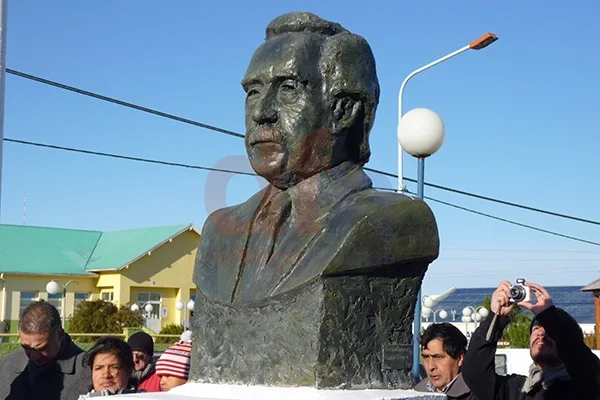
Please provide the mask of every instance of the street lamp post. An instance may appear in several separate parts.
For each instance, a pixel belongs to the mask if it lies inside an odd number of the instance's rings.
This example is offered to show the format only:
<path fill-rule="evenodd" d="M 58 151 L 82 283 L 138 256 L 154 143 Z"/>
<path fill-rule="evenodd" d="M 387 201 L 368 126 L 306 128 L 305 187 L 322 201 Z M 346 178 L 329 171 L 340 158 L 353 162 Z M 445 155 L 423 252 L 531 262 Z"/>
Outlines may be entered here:
<path fill-rule="evenodd" d="M 408 81 L 417 74 L 426 70 L 470 49 L 479 50 L 486 47 L 498 39 L 493 33 L 488 33 L 465 46 L 434 61 L 410 73 L 401 84 L 398 97 L 398 125 L 397 129 L 398 145 L 398 191 L 401 193 L 405 191 L 402 174 L 403 149 L 418 159 L 417 195 L 419 199 L 424 199 L 424 159 L 437 151 L 443 142 L 445 129 L 441 118 L 433 111 L 422 108 L 414 109 L 403 115 L 402 104 L 403 93 Z M 412 370 L 415 380 L 419 379 L 420 346 L 419 341 L 421 317 L 421 303 L 417 300 L 413 321 L 413 366 Z M 421 291 L 419 290 L 417 299 L 421 298 Z"/>
<path fill-rule="evenodd" d="M 153 310 L 153 305 L 149 303 L 145 303 L 142 307 L 145 312 L 146 312 L 146 316 L 144 318 L 148 319 L 151 314 Z M 140 311 L 141 308 L 140 307 L 137 303 L 135 303 L 131 305 L 130 309 L 135 312 Z"/>
<path fill-rule="evenodd" d="M 492 33 L 486 33 L 486 34 L 475 40 L 463 47 L 436 60 L 417 69 L 412 72 L 405 78 L 400 87 L 398 97 L 398 119 L 397 134 L 400 135 L 401 124 L 403 115 L 402 102 L 405 88 L 408 81 L 416 75 L 464 52 L 471 49 L 478 50 L 485 48 L 497 40 L 497 36 Z M 403 148 L 400 142 L 398 144 L 398 191 L 403 193 L 405 189 L 403 183 L 403 164 Z"/>
<path fill-rule="evenodd" d="M 63 329 L 66 329 L 66 295 L 68 286 L 73 283 L 78 284 L 78 281 L 74 280 L 70 280 L 64 283 L 59 280 L 52 280 L 46 284 L 46 290 L 48 293 L 53 295 L 59 293 L 62 285 L 61 313 Z"/>
<path fill-rule="evenodd" d="M 462 311 L 462 320 L 465 324 L 466 329 L 468 332 L 468 323 L 472 321 L 475 325 L 475 329 L 477 327 L 477 323 L 483 319 L 485 319 L 489 314 L 489 310 L 483 306 L 474 307 L 470 306 L 466 306 Z"/>
<path fill-rule="evenodd" d="M 433 323 L 437 323 L 436 317 L 439 313 L 439 318 L 443 320 L 447 318 L 448 314 L 446 310 L 441 308 L 434 310 L 424 307 L 423 306 L 422 313 L 423 317 L 427 319 L 428 321 L 429 316 L 433 314 Z"/>
<path fill-rule="evenodd" d="M 403 116 L 401 125 L 398 134 L 399 143 L 404 147 L 407 152 L 418 159 L 418 174 L 417 197 L 422 200 L 424 199 L 424 166 L 425 158 L 435 153 L 441 146 L 443 142 L 445 134 L 445 130 L 444 125 L 440 117 L 434 112 L 428 109 L 422 108 L 418 108 L 410 111 Z M 415 305 L 415 309 L 413 321 L 414 330 L 413 335 L 413 368 L 412 370 L 415 380 L 419 380 L 419 373 L 420 351 L 419 337 L 421 328 L 421 302 L 417 301 Z M 422 297 L 419 289 L 418 298 Z"/>
<path fill-rule="evenodd" d="M 6 50 L 7 28 L 7 4 L 8 0 L 0 0 L 0 204 L 1 202 L 2 175 L 4 128 L 5 79 L 6 63 Z"/>
<path fill-rule="evenodd" d="M 188 317 L 190 311 L 193 311 L 195 304 L 194 300 L 188 300 L 187 304 L 180 300 L 176 303 L 176 306 L 177 310 L 181 311 L 185 308 L 187 308 L 184 319 L 185 323 L 181 324 L 186 328 L 189 329 L 191 326 L 191 324 Z"/>

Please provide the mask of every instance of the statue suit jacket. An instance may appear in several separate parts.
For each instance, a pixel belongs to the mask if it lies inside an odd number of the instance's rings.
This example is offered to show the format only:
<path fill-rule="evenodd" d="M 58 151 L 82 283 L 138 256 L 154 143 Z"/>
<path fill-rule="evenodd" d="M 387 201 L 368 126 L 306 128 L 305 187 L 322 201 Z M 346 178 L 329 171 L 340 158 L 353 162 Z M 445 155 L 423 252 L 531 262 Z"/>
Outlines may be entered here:
<path fill-rule="evenodd" d="M 420 262 L 426 265 L 437 258 L 439 250 L 439 240 L 436 222 L 430 209 L 423 201 L 394 193 L 382 192 L 372 189 L 372 183 L 361 167 L 350 162 L 345 162 L 331 169 L 315 175 L 284 191 L 268 186 L 243 203 L 215 211 L 208 218 L 203 228 L 194 273 L 194 281 L 201 293 L 212 301 L 239 304 L 254 303 L 287 292 L 313 280 L 319 276 L 351 274 L 391 267 L 400 268 L 409 263 Z M 280 215 L 272 216 L 278 212 L 266 211 L 272 198 L 277 200 Z M 264 213 L 273 217 L 260 223 L 256 222 Z"/>

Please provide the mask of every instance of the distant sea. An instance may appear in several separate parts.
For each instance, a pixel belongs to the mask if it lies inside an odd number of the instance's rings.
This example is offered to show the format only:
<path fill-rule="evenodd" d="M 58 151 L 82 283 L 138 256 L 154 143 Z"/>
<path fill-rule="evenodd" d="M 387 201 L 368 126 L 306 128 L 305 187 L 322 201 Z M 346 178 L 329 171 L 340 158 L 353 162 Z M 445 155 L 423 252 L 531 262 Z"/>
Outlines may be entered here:
<path fill-rule="evenodd" d="M 564 309 L 580 323 L 595 323 L 594 306 L 594 298 L 591 292 L 580 292 L 581 286 L 545 287 L 552 296 L 554 305 Z M 448 313 L 448 317 L 444 321 L 448 322 L 452 321 L 452 310 L 456 310 L 456 321 L 460 321 L 462 316 L 462 310 L 467 306 L 477 307 L 481 305 L 485 295 L 490 297 L 496 288 L 466 288 L 457 290 L 435 306 L 435 309 L 445 309 Z M 438 317 L 438 323 L 442 321 Z"/>

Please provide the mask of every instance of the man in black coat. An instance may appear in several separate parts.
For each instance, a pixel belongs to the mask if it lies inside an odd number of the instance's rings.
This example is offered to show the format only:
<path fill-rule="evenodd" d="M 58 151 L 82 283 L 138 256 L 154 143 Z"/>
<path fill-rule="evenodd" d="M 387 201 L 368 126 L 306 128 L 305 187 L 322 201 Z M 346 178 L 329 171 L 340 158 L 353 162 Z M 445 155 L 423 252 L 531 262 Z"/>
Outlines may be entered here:
<path fill-rule="evenodd" d="M 84 351 L 71 341 L 69 335 L 65 333 L 61 325 L 61 318 L 56 308 L 46 301 L 41 300 L 32 303 L 25 309 L 20 317 L 18 331 L 21 348 L 7 355 L 0 360 L 0 399 L 13 400 L 76 400 L 81 395 L 86 393 L 91 382 L 91 370 L 83 366 Z"/>
<path fill-rule="evenodd" d="M 569 314 L 553 305 L 551 296 L 544 287 L 530 282 L 525 283 L 535 295 L 537 302 L 523 301 L 517 303 L 536 314 L 531 326 L 530 352 L 533 362 L 528 376 L 517 375 L 501 376 L 495 373 L 494 358 L 498 342 L 504 329 L 510 321 L 508 315 L 514 307 L 510 294 L 511 283 L 503 281 L 492 295 L 490 315 L 473 334 L 464 362 L 462 371 L 464 379 L 475 395 L 481 400 L 554 399 L 600 399 L 600 360 L 584 343 L 582 331 L 578 324 Z"/>

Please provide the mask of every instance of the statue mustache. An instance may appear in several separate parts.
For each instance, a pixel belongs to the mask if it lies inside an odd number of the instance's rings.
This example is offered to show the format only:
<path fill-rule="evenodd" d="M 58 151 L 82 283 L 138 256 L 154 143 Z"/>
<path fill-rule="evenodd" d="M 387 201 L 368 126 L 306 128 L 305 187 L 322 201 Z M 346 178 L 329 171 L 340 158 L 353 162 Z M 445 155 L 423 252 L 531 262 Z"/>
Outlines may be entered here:
<path fill-rule="evenodd" d="M 255 128 L 248 132 L 250 139 L 250 144 L 255 144 L 263 142 L 285 143 L 284 135 L 280 132 L 282 131 L 276 127 L 270 126 L 261 126 Z"/>

